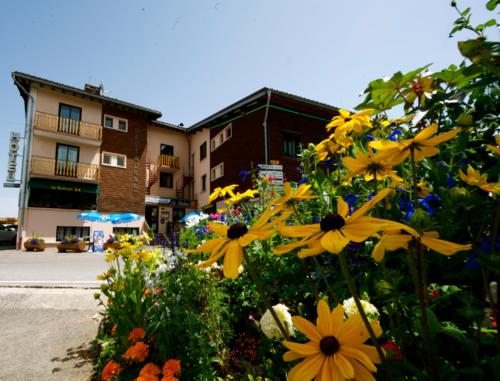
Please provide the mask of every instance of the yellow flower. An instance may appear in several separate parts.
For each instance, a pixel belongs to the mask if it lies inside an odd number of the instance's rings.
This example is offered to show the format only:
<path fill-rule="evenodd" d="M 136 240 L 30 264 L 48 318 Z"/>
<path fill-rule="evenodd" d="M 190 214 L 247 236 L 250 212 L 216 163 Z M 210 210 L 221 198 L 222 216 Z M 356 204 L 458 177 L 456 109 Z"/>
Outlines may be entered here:
<path fill-rule="evenodd" d="M 217 237 L 204 243 L 197 248 L 192 250 L 185 250 L 189 253 L 202 253 L 211 252 L 210 258 L 198 265 L 200 268 L 206 268 L 210 266 L 224 256 L 223 271 L 225 277 L 233 279 L 237 278 L 239 274 L 238 269 L 243 261 L 243 248 L 247 246 L 253 241 L 267 239 L 275 233 L 274 226 L 285 220 L 291 213 L 284 213 L 280 216 L 269 222 L 269 219 L 277 213 L 277 210 L 273 210 L 267 209 L 260 217 L 250 229 L 244 223 L 236 223 L 230 226 L 214 222 L 207 223 Z"/>
<path fill-rule="evenodd" d="M 391 189 L 384 189 L 376 195 L 351 215 L 347 216 L 349 208 L 346 202 L 340 196 L 337 200 L 337 213 L 330 213 L 325 216 L 319 224 L 315 224 L 296 226 L 282 226 L 278 227 L 278 231 L 283 235 L 287 237 L 302 238 L 300 241 L 275 247 L 274 254 L 280 255 L 302 246 L 308 246 L 308 248 L 304 248 L 297 254 L 301 258 L 317 255 L 326 251 L 336 254 L 340 253 L 349 242 L 363 242 L 371 236 L 375 236 L 378 231 L 389 229 L 403 229 L 414 235 L 418 235 L 415 231 L 405 225 L 393 221 L 364 216 L 365 214 L 390 193 Z"/>
<path fill-rule="evenodd" d="M 478 187 L 483 190 L 489 192 L 496 194 L 500 194 L 500 182 L 494 183 L 487 183 L 487 174 L 482 174 L 469 165 L 467 169 L 467 174 L 465 174 L 459 169 L 459 175 L 462 180 L 468 184 L 474 186 Z"/>
<path fill-rule="evenodd" d="M 285 182 L 283 186 L 284 195 L 280 198 L 271 202 L 272 205 L 280 209 L 286 209 L 292 207 L 294 204 L 303 200 L 314 199 L 318 197 L 312 193 L 310 189 L 311 185 L 302 184 L 292 191 L 291 183 Z"/>
<path fill-rule="evenodd" d="M 234 196 L 234 192 L 232 191 L 239 185 L 235 184 L 233 184 L 223 188 L 219 187 L 216 188 L 210 195 L 208 199 L 208 203 L 211 203 L 216 200 L 216 199 L 225 197 L 227 195 L 232 196 L 230 197 Z"/>
<path fill-rule="evenodd" d="M 340 145 L 334 142 L 329 138 L 322 141 L 315 146 L 316 154 L 318 156 L 319 160 L 323 161 L 325 160 L 331 155 L 336 154 L 340 147 Z"/>
<path fill-rule="evenodd" d="M 429 249 L 433 250 L 441 254 L 449 256 L 454 254 L 459 251 L 469 250 L 473 248 L 471 244 L 458 244 L 448 241 L 439 239 L 439 233 L 435 231 L 430 231 L 428 232 L 423 232 L 419 237 L 421 244 L 425 246 Z"/>
<path fill-rule="evenodd" d="M 374 111 L 371 109 L 364 110 L 355 114 L 351 114 L 348 110 L 340 109 L 338 115 L 332 118 L 331 122 L 326 126 L 327 131 L 329 131 L 335 127 L 334 135 L 339 138 L 341 135 L 350 133 L 352 131 L 359 133 L 363 131 L 363 127 L 372 127 L 370 116 Z"/>
<path fill-rule="evenodd" d="M 431 193 L 432 193 L 432 188 L 428 187 L 426 182 L 423 180 L 422 180 L 417 183 L 417 188 L 419 197 L 423 198 Z"/>
<path fill-rule="evenodd" d="M 254 190 L 248 189 L 248 190 L 242 193 L 238 192 L 228 199 L 224 201 L 229 205 L 236 204 L 246 199 L 253 198 L 260 192 L 258 190 Z"/>
<path fill-rule="evenodd" d="M 384 127 L 387 127 L 393 125 L 399 125 L 405 123 L 409 121 L 413 118 L 413 115 L 408 115 L 406 116 L 401 118 L 393 119 L 388 119 L 381 121 L 381 125 Z"/>
<path fill-rule="evenodd" d="M 495 146 L 487 144 L 486 147 L 489 150 L 495 154 L 495 155 L 500 156 L 500 135 L 496 135 L 498 136 L 495 136 Z"/>
<path fill-rule="evenodd" d="M 298 359 L 304 359 L 288 373 L 288 380 L 292 381 L 321 380 L 348 380 L 352 379 L 370 381 L 375 380 L 371 373 L 376 371 L 376 364 L 381 363 L 375 347 L 363 343 L 369 338 L 369 334 L 359 314 L 353 315 L 344 321 L 344 307 L 340 304 L 331 311 L 326 301 L 320 300 L 317 307 L 318 316 L 316 325 L 301 317 L 295 315 L 292 319 L 295 327 L 305 335 L 310 341 L 304 344 L 287 341 L 282 342 L 289 350 L 283 356 L 284 361 L 292 361 Z"/>
<path fill-rule="evenodd" d="M 378 155 L 373 155 L 373 153 L 370 149 L 367 156 L 364 152 L 359 151 L 355 158 L 351 157 L 346 157 L 342 159 L 343 165 L 351 171 L 345 176 L 346 179 L 354 177 L 359 175 L 363 175 L 366 182 L 374 179 L 381 180 L 388 176 L 392 179 L 401 182 L 404 180 L 396 174 L 392 169 L 392 166 L 388 164 L 385 160 Z"/>
<path fill-rule="evenodd" d="M 423 76 L 418 78 L 412 83 L 411 87 L 403 91 L 403 95 L 407 103 L 411 105 L 417 98 L 420 102 L 420 104 L 424 104 L 426 97 L 429 98 L 433 91 L 434 91 L 433 86 L 433 79 L 427 76 Z"/>
<path fill-rule="evenodd" d="M 389 230 L 383 233 L 378 243 L 374 247 L 372 254 L 373 259 L 377 262 L 381 262 L 384 256 L 387 251 L 394 251 L 398 249 L 408 249 L 409 242 L 414 238 L 410 235 L 401 233 L 401 230 Z"/>
<path fill-rule="evenodd" d="M 456 128 L 445 133 L 434 136 L 437 132 L 438 128 L 437 124 L 432 124 L 420 132 L 413 138 L 404 140 L 400 142 L 381 140 L 376 140 L 369 143 L 370 147 L 375 148 L 380 154 L 383 157 L 394 165 L 398 164 L 405 160 L 411 153 L 413 149 L 415 161 L 419 161 L 427 157 L 433 156 L 439 152 L 439 149 L 434 146 L 451 139 L 457 135 L 460 131 L 460 129 Z"/>

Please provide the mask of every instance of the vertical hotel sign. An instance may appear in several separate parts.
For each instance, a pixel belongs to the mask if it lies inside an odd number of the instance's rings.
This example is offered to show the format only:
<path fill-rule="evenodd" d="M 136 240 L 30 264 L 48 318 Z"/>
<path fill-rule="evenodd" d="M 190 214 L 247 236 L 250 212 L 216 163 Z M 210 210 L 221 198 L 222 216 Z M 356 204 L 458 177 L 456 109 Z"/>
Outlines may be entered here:
<path fill-rule="evenodd" d="M 8 157 L 7 172 L 6 182 L 4 183 L 4 187 L 19 187 L 19 183 L 15 180 L 16 170 L 16 161 L 18 154 L 20 138 L 20 134 L 16 132 L 11 132 L 10 137 Z"/>

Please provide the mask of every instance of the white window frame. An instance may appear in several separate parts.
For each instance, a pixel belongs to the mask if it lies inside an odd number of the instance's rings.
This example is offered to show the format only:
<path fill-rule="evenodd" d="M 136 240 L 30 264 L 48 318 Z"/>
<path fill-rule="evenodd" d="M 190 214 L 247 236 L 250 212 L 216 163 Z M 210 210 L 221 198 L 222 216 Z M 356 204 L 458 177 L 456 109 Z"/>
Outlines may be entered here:
<path fill-rule="evenodd" d="M 110 129 L 111 129 L 122 132 L 128 132 L 128 120 L 123 118 L 112 116 L 113 115 L 104 114 L 103 125 L 103 127 Z M 113 120 L 112 127 L 110 127 L 106 126 L 105 121 L 106 118 L 112 119 Z M 124 130 L 119 129 L 119 123 L 120 121 L 125 123 L 125 125 L 126 129 Z"/>
<path fill-rule="evenodd" d="M 127 165 L 127 159 L 126 155 L 119 154 L 105 151 L 102 152 L 101 160 L 101 164 L 104 166 L 108 166 L 113 167 L 126 169 Z M 124 162 L 124 166 L 121 166 L 117 164 L 118 158 L 119 157 L 123 158 Z M 107 154 L 110 158 L 110 164 L 106 164 L 104 161 L 105 154 L 106 156 Z"/>
<path fill-rule="evenodd" d="M 210 170 L 210 181 L 212 182 L 224 176 L 224 162 L 222 162 L 217 165 Z"/>
<path fill-rule="evenodd" d="M 232 123 L 230 123 L 214 137 L 211 140 L 210 144 L 210 148 L 211 152 L 212 152 L 232 137 Z"/>

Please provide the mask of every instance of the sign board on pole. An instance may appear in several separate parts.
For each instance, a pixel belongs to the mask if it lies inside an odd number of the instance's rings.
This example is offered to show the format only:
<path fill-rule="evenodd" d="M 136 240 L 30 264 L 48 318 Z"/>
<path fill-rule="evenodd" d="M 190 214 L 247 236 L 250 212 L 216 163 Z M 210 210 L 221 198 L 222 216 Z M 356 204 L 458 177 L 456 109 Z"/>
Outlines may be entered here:
<path fill-rule="evenodd" d="M 283 173 L 283 165 L 279 164 L 260 164 L 257 166 L 258 170 L 258 174 L 259 178 L 269 178 L 271 184 L 280 186 L 283 185 L 284 176 Z"/>
<path fill-rule="evenodd" d="M 16 132 L 11 132 L 10 134 L 9 151 L 8 155 L 7 174 L 6 183 L 16 183 L 15 177 L 16 171 L 16 160 L 18 155 L 17 153 L 19 149 L 20 134 Z"/>
<path fill-rule="evenodd" d="M 270 170 L 279 171 L 283 171 L 283 165 L 279 164 L 258 164 L 258 166 L 257 166 L 259 170 Z"/>

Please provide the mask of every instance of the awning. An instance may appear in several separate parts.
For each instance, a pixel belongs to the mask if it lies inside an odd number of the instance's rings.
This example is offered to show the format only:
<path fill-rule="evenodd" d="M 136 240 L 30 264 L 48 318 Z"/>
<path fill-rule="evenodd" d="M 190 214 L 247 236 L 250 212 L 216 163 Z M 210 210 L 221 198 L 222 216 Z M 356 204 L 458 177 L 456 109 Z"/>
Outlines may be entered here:
<path fill-rule="evenodd" d="M 53 180 L 37 178 L 31 178 L 29 181 L 29 187 L 36 189 L 45 189 L 59 191 L 63 191 L 84 193 L 99 194 L 99 189 L 97 184 L 81 183 L 77 182 L 63 181 Z"/>

